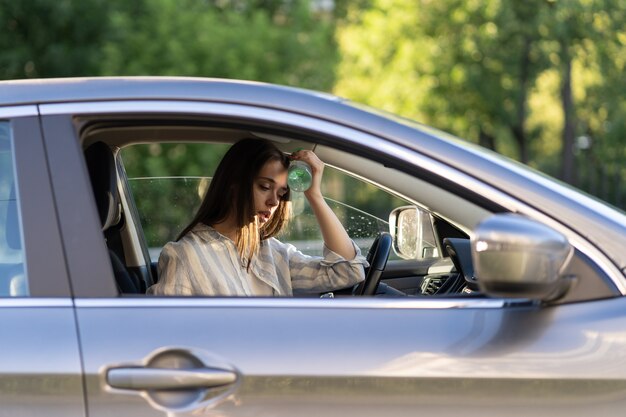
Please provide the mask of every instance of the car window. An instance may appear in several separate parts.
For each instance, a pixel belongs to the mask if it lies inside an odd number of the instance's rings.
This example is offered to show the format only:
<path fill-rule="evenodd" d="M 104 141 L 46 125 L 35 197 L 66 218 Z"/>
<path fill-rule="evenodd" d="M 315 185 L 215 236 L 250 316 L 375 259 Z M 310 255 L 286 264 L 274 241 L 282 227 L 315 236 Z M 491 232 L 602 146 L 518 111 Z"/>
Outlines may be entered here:
<path fill-rule="evenodd" d="M 164 244 L 174 239 L 193 217 L 211 180 L 211 176 L 229 146 L 221 144 L 141 144 L 122 148 L 121 156 L 152 259 L 155 260 Z M 389 231 L 389 215 L 394 208 L 407 205 L 408 202 L 382 189 L 331 166 L 327 165 L 324 172 L 322 191 L 328 203 L 353 239 L 365 254 L 379 232 Z M 314 215 L 303 194 L 292 192 L 292 218 L 287 228 L 278 239 L 293 244 L 300 250 L 308 255 L 321 255 L 323 250 L 323 240 Z"/>
<path fill-rule="evenodd" d="M 15 296 L 28 296 L 28 290 L 22 245 L 21 228 L 14 170 L 12 138 L 9 122 L 0 122 L 0 293 L 0 297 Z"/>

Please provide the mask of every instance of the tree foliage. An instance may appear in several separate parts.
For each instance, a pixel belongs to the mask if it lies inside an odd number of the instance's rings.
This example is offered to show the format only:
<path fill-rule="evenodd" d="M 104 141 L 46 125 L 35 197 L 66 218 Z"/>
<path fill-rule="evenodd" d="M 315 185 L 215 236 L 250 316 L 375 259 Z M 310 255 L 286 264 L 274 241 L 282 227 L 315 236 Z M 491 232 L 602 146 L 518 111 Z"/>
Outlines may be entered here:
<path fill-rule="evenodd" d="M 0 75 L 0 79 L 82 76 L 99 74 L 100 63 L 100 49 L 107 32 L 107 20 L 102 18 L 106 14 L 107 4 L 105 0 L 83 0 L 79 1 L 65 0 L 0 0 Z"/>
<path fill-rule="evenodd" d="M 591 154 L 599 164 L 607 161 L 622 169 L 626 142 L 625 110 L 623 98 L 626 88 L 623 71 L 626 60 L 625 3 L 619 0 L 528 0 L 523 2 L 512 0 L 453 0 L 442 2 L 430 0 L 374 0 L 368 9 L 349 8 L 346 23 L 338 31 L 341 60 L 335 90 L 338 94 L 431 124 L 492 148 L 555 174 L 570 182 L 578 182 L 576 158 L 589 158 L 590 151 L 580 151 L 577 138 L 583 135 L 591 136 L 593 143 Z"/>
<path fill-rule="evenodd" d="M 306 87 L 321 90 L 331 90 L 334 80 L 333 67 L 337 57 L 333 39 L 332 20 L 315 14 L 307 1 L 264 0 L 238 1 L 151 0 L 144 2 L 140 9 L 134 4 L 122 3 L 111 12 L 111 31 L 105 46 L 101 71 L 104 75 L 179 75 L 245 79 Z"/>

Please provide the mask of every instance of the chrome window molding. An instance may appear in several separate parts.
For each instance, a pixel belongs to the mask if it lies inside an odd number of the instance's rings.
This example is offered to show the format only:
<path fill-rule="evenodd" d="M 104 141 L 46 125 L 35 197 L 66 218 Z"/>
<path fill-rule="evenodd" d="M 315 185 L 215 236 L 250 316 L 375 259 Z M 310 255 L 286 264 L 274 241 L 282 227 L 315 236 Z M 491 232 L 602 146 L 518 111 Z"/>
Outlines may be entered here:
<path fill-rule="evenodd" d="M 47 104 L 40 105 L 40 114 L 47 115 L 72 114 L 72 115 L 145 113 L 168 114 L 192 114 L 208 116 L 227 116 L 235 118 L 263 121 L 313 130 L 331 136 L 339 136 L 359 147 L 367 147 L 428 171 L 437 176 L 441 176 L 445 171 L 445 178 L 457 184 L 461 184 L 512 212 L 524 214 L 553 228 L 566 236 L 574 247 L 594 261 L 622 295 L 626 294 L 626 278 L 620 269 L 597 248 L 583 237 L 556 220 L 497 189 L 482 182 L 477 179 L 441 162 L 432 159 L 412 150 L 367 133 L 345 126 L 301 114 L 247 105 L 223 103 L 174 100 L 121 100 L 117 101 Z"/>
<path fill-rule="evenodd" d="M 8 298 L 0 298 L 0 308 L 37 308 L 46 307 L 44 308 L 53 307 L 73 307 L 74 305 L 72 298 L 40 298 L 18 297 L 12 298 L 6 297 Z"/>
<path fill-rule="evenodd" d="M 420 299 L 400 298 L 396 299 L 384 298 L 268 298 L 242 297 L 225 298 L 211 297 L 163 297 L 145 296 L 147 297 L 109 298 L 81 298 L 73 300 L 77 308 L 191 308 L 196 307 L 219 308 L 301 308 L 312 309 L 316 308 L 331 309 L 499 309 L 509 305 L 520 305 L 529 306 L 529 300 L 482 299 Z"/>
<path fill-rule="evenodd" d="M 14 118 L 18 117 L 37 116 L 38 114 L 37 106 L 33 105 L 19 105 L 21 106 L 0 107 L 0 119 Z"/>

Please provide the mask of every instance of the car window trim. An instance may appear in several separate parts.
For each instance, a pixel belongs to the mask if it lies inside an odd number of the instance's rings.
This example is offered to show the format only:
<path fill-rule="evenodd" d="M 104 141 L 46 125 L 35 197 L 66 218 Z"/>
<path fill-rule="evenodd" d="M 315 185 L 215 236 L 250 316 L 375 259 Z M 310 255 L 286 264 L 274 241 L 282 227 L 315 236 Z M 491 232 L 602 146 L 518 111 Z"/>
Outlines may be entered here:
<path fill-rule="evenodd" d="M 34 116 L 38 116 L 38 111 L 36 105 L 19 105 L 21 106 L 0 107 L 0 119 L 9 119 L 19 117 Z"/>
<path fill-rule="evenodd" d="M 66 307 L 73 307 L 74 305 L 72 298 L 68 297 L 51 298 L 45 297 L 17 297 L 13 298 L 0 298 L 0 309 L 7 308 L 35 308 Z"/>
<path fill-rule="evenodd" d="M 302 298 L 226 297 L 152 296 L 134 297 L 102 298 L 76 298 L 74 302 L 76 307 L 81 308 L 194 308 L 199 307 L 222 308 L 312 308 L 335 309 L 498 309 L 514 306 L 529 306 L 538 305 L 537 303 L 526 299 L 509 299 L 471 298 L 467 297 L 430 299 L 420 298 L 384 298 L 378 297 L 364 298 L 356 297 L 334 298 Z"/>
<path fill-rule="evenodd" d="M 285 126 L 290 126 L 305 130 L 309 128 L 313 131 L 333 137 L 341 137 L 355 146 L 384 154 L 400 162 L 418 167 L 438 177 L 442 177 L 442 172 L 446 172 L 445 178 L 452 183 L 461 184 L 512 212 L 524 214 L 553 228 L 566 236 L 572 245 L 595 262 L 597 266 L 608 278 L 616 291 L 622 295 L 626 295 L 626 278 L 619 267 L 612 262 L 601 250 L 576 232 L 548 215 L 481 181 L 450 166 L 426 156 L 416 151 L 348 126 L 301 114 L 251 105 L 216 102 L 173 100 L 117 100 L 113 101 L 98 101 L 55 103 L 40 105 L 41 115 L 51 115 L 72 114 L 76 116 L 103 114 L 180 114 L 231 118 L 235 120 L 251 120 Z"/>

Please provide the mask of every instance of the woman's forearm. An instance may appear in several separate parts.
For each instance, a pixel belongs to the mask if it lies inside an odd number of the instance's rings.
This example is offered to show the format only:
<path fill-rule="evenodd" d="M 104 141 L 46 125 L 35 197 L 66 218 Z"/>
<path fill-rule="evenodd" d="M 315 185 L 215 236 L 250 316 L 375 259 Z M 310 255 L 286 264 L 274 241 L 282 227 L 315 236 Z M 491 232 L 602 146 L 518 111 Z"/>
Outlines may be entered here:
<path fill-rule="evenodd" d="M 321 230 L 326 246 L 331 250 L 346 259 L 351 260 L 355 258 L 356 254 L 353 244 L 342 224 L 328 205 L 324 199 L 321 190 L 321 182 L 324 168 L 324 164 L 313 151 L 301 150 L 291 155 L 291 159 L 304 161 L 311 167 L 312 173 L 312 180 L 310 188 L 304 193 L 312 208 Z"/>
<path fill-rule="evenodd" d="M 315 215 L 321 230 L 324 241 L 327 247 L 347 260 L 351 260 L 355 258 L 356 254 L 354 247 L 351 240 L 340 221 L 332 210 L 328 205 L 321 194 L 313 196 L 307 196 L 312 209 Z"/>

